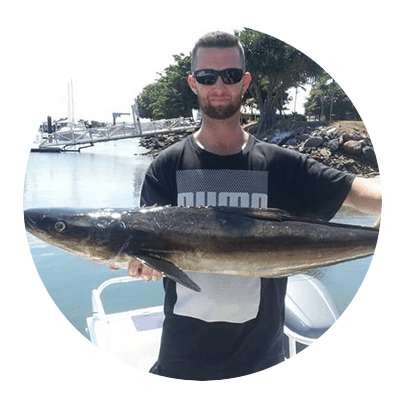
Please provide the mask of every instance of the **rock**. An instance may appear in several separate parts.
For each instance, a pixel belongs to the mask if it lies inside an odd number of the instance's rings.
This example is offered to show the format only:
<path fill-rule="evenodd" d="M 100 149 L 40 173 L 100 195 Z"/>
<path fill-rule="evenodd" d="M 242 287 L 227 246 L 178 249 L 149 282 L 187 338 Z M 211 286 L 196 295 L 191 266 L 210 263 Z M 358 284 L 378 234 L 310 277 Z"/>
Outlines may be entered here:
<path fill-rule="evenodd" d="M 348 133 L 344 133 L 342 136 L 342 139 L 343 143 L 353 140 L 354 140 L 354 138 L 352 134 Z"/>
<path fill-rule="evenodd" d="M 339 139 L 335 139 L 328 142 L 327 146 L 330 151 L 335 152 L 339 149 L 340 145 L 340 143 Z"/>
<path fill-rule="evenodd" d="M 305 147 L 317 147 L 321 146 L 324 141 L 325 140 L 321 137 L 317 136 L 313 137 L 311 137 L 305 141 L 304 146 Z"/>
<path fill-rule="evenodd" d="M 295 135 L 295 133 L 290 131 L 280 131 L 276 133 L 271 137 L 269 138 L 269 142 L 274 144 L 281 145 L 285 144 L 287 140 L 288 140 L 294 137 Z"/>
<path fill-rule="evenodd" d="M 367 160 L 375 164 L 377 164 L 377 161 L 375 152 L 373 148 L 369 146 L 367 146 L 363 148 L 362 152 L 366 160 Z"/>
<path fill-rule="evenodd" d="M 333 127 L 329 129 L 326 131 L 326 133 L 329 137 L 333 132 L 337 131 L 337 128 L 335 127 Z"/>
<path fill-rule="evenodd" d="M 297 139 L 297 140 L 301 142 L 305 142 L 306 140 L 310 138 L 310 136 L 306 134 L 302 134 L 298 136 Z"/>
<path fill-rule="evenodd" d="M 322 157 L 327 159 L 331 156 L 331 152 L 328 149 L 324 148 L 320 150 L 320 153 Z"/>
<path fill-rule="evenodd" d="M 362 145 L 361 141 L 351 140 L 344 142 L 343 147 L 344 151 L 352 155 L 360 155 L 362 152 Z"/>
<path fill-rule="evenodd" d="M 166 133 L 151 137 L 144 137 L 140 139 L 140 145 L 150 150 L 145 154 L 155 157 L 164 149 L 181 140 L 189 134 L 186 132 L 184 133 Z"/>
<path fill-rule="evenodd" d="M 298 143 L 298 141 L 294 138 L 290 139 L 286 142 L 286 145 L 291 146 L 296 146 Z"/>

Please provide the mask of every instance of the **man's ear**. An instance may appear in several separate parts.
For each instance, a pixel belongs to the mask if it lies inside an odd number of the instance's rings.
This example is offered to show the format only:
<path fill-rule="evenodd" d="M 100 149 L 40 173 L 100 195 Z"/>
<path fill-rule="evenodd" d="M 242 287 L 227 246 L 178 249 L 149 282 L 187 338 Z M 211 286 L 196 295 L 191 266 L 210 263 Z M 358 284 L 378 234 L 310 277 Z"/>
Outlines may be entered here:
<path fill-rule="evenodd" d="M 197 95 L 198 94 L 195 78 L 191 75 L 189 75 L 188 78 L 188 83 L 193 92 Z"/>
<path fill-rule="evenodd" d="M 243 77 L 242 84 L 242 97 L 244 94 L 247 90 L 251 82 L 251 74 L 248 72 L 247 71 Z"/>

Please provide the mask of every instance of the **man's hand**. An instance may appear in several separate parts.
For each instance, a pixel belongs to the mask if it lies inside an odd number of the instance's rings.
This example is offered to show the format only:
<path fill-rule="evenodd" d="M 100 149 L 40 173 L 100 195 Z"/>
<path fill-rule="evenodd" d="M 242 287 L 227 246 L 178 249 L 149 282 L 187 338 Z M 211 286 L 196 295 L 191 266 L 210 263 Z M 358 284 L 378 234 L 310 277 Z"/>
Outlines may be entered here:
<path fill-rule="evenodd" d="M 163 275 L 157 271 L 151 268 L 146 266 L 143 264 L 138 260 L 134 260 L 129 263 L 128 268 L 128 272 L 129 276 L 139 278 L 145 279 L 147 281 L 154 280 L 154 281 L 158 280 L 163 277 Z"/>
<path fill-rule="evenodd" d="M 382 200 L 381 187 L 378 179 L 371 179 L 356 177 L 346 198 L 343 205 L 351 207 L 356 209 L 364 213 L 371 215 L 380 215 L 381 211 Z"/>

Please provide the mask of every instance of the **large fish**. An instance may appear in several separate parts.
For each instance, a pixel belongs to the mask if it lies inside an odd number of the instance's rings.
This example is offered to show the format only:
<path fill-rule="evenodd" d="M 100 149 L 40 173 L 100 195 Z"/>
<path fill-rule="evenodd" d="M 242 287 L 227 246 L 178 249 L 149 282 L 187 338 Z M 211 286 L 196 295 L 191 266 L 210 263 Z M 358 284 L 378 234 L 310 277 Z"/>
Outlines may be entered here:
<path fill-rule="evenodd" d="M 372 255 L 376 246 L 379 230 L 374 228 L 322 222 L 318 220 L 292 217 L 286 212 L 275 209 L 255 209 L 220 207 L 165 207 L 140 208 L 132 210 L 120 209 L 31 209 L 24 212 L 25 226 L 27 231 L 48 243 L 96 263 L 126 266 L 134 257 L 174 280 L 196 291 L 201 290 L 183 271 L 240 275 L 254 277 L 283 277 L 307 271 L 314 268 L 327 266 Z"/>

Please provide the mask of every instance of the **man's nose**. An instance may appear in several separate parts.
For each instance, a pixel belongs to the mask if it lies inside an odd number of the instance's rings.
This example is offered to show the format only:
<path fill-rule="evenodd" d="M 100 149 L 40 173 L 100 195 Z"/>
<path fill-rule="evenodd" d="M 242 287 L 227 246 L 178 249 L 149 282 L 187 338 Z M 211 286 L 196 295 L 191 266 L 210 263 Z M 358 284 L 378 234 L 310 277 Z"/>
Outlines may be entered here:
<path fill-rule="evenodd" d="M 216 81 L 213 86 L 214 86 L 214 89 L 219 89 L 224 87 L 225 85 L 225 83 L 223 81 L 221 76 L 218 76 Z"/>

